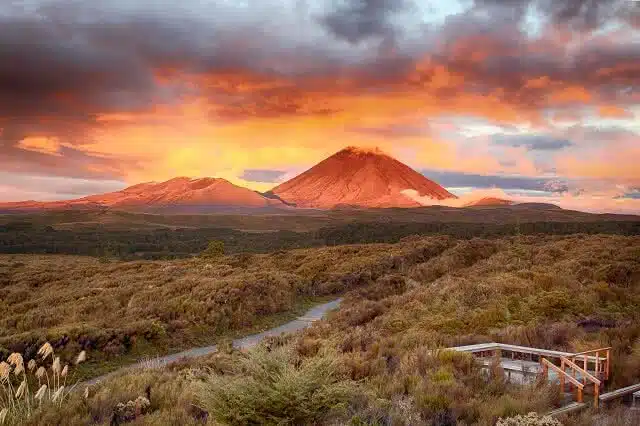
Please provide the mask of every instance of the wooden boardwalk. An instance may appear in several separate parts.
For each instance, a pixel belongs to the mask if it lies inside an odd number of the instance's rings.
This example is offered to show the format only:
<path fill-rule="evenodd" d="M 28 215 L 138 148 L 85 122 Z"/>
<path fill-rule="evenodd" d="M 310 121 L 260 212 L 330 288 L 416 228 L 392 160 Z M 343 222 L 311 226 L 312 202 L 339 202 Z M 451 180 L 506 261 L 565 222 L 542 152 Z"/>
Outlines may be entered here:
<path fill-rule="evenodd" d="M 575 391 L 575 404 L 572 409 L 580 409 L 584 404 L 584 394 L 589 391 L 593 396 L 593 405 L 597 408 L 601 400 L 600 393 L 604 382 L 609 379 L 611 368 L 611 347 L 601 348 L 584 352 L 574 353 L 538 348 L 491 342 L 486 343 L 446 348 L 449 350 L 474 354 L 486 368 L 496 363 L 500 364 L 509 381 L 524 384 L 528 384 L 533 382 L 542 375 L 549 381 L 559 383 L 562 393 L 568 387 L 569 391 Z"/>
<path fill-rule="evenodd" d="M 611 348 L 607 347 L 578 353 L 571 353 L 553 350 L 492 342 L 486 343 L 452 347 L 444 349 L 452 351 L 472 353 L 486 370 L 499 362 L 509 382 L 523 384 L 533 384 L 542 374 L 549 382 L 558 383 L 563 393 L 567 389 L 574 392 L 574 401 L 547 414 L 553 416 L 558 416 L 571 413 L 589 406 L 584 400 L 584 396 L 587 392 L 593 395 L 592 405 L 597 408 L 603 403 L 632 395 L 631 409 L 640 409 L 640 384 L 630 386 L 605 393 L 600 393 L 609 377 L 611 370 Z"/>
<path fill-rule="evenodd" d="M 579 411 L 587 407 L 587 404 L 574 402 L 554 410 L 550 411 L 547 415 L 553 417 L 555 417 Z"/>
<path fill-rule="evenodd" d="M 633 394 L 635 400 L 640 400 L 640 384 L 637 384 L 623 388 L 622 388 L 600 395 L 599 399 L 603 402 L 606 402 L 623 397 L 630 394 Z"/>

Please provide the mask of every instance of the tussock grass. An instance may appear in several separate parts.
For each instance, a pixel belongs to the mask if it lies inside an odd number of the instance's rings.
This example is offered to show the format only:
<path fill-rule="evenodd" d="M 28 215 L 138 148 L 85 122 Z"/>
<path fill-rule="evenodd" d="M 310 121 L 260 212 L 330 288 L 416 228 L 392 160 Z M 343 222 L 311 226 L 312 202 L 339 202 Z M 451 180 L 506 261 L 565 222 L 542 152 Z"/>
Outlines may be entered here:
<path fill-rule="evenodd" d="M 51 406 L 61 408 L 72 389 L 68 384 L 69 374 L 69 364 L 62 365 L 60 357 L 56 356 L 52 346 L 47 342 L 40 347 L 37 353 L 37 357 L 26 362 L 20 353 L 13 353 L 4 361 L 0 362 L 0 415 L 0 425 L 17 425 L 22 424 L 30 418 L 36 412 Z M 75 363 L 76 365 L 86 360 L 86 354 L 83 350 L 77 357 Z"/>

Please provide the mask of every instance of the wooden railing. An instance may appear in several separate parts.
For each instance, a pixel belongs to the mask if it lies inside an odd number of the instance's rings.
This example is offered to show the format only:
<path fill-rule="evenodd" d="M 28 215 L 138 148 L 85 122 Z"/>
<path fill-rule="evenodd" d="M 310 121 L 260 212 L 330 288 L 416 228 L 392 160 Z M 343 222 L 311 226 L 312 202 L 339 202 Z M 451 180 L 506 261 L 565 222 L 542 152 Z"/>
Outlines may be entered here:
<path fill-rule="evenodd" d="M 595 377 L 587 371 L 580 367 L 569 359 L 563 357 L 561 360 L 561 368 L 564 370 L 565 367 L 569 367 L 569 368 L 573 373 L 574 378 L 575 376 L 575 372 L 581 374 L 583 378 L 583 384 L 587 385 L 587 380 L 590 381 L 599 387 L 601 385 L 601 381 Z"/>
<path fill-rule="evenodd" d="M 593 363 L 594 367 L 595 376 L 603 379 L 605 381 L 609 380 L 610 371 L 611 351 L 612 347 L 607 347 L 578 353 L 572 355 L 567 358 L 577 363 L 582 362 L 584 370 L 588 370 L 588 365 Z"/>
<path fill-rule="evenodd" d="M 495 357 L 500 358 L 504 357 L 519 360 L 539 361 L 542 367 L 543 373 L 548 379 L 549 368 L 557 372 L 563 392 L 567 382 L 576 387 L 577 391 L 577 401 L 582 403 L 584 388 L 593 384 L 594 390 L 594 404 L 597 409 L 599 402 L 599 396 L 602 389 L 602 384 L 610 378 L 611 366 L 611 346 L 577 353 L 572 353 L 492 342 L 486 343 L 455 347 L 448 349 L 463 352 L 469 352 L 481 357 Z"/>
<path fill-rule="evenodd" d="M 563 357 L 561 360 L 561 369 L 564 370 L 568 367 L 572 375 L 575 379 L 577 373 L 582 376 L 582 382 L 585 387 L 588 383 L 586 382 L 591 382 L 594 386 L 594 407 L 598 409 L 599 401 L 599 395 L 600 391 L 601 381 L 592 375 L 587 371 L 576 364 L 572 361 L 568 359 Z"/>
<path fill-rule="evenodd" d="M 548 381 L 549 368 L 553 370 L 558 374 L 562 391 L 564 391 L 565 381 L 569 382 L 576 386 L 577 394 L 576 401 L 582 404 L 583 400 L 583 392 L 585 385 L 575 378 L 570 375 L 564 370 L 554 364 L 545 358 L 542 358 L 541 361 L 543 372 Z"/>
<path fill-rule="evenodd" d="M 584 388 L 588 385 L 593 385 L 594 393 L 594 407 L 598 409 L 599 401 L 600 389 L 602 382 L 587 371 L 576 364 L 568 358 L 562 357 L 560 368 L 545 358 L 542 358 L 543 374 L 548 378 L 548 369 L 550 368 L 558 373 L 561 391 L 564 392 L 567 380 L 571 384 L 576 386 L 577 390 L 577 396 L 576 401 L 582 404 Z"/>

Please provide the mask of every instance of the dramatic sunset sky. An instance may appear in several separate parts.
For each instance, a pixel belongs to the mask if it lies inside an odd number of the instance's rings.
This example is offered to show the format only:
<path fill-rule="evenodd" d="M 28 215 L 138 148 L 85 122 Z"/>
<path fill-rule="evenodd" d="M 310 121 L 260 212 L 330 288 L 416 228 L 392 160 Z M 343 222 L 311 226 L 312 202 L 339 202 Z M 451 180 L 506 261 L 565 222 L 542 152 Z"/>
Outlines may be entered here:
<path fill-rule="evenodd" d="M 136 182 L 165 180 L 178 176 L 214 176 L 258 190 L 267 190 L 348 145 L 377 146 L 458 194 L 504 194 L 512 199 L 549 201 L 580 210 L 640 213 L 640 2 L 619 0 L 1 0 L 0 5 L 0 200 L 65 199 L 120 189 Z"/>

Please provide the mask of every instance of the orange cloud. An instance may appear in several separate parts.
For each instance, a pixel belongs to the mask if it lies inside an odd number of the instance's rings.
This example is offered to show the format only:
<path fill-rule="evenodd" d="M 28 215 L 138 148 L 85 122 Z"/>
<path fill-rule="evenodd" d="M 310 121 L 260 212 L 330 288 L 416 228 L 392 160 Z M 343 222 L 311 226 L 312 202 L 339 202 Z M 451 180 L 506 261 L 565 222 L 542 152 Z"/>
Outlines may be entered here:
<path fill-rule="evenodd" d="M 598 112 L 599 116 L 603 118 L 624 119 L 630 119 L 634 118 L 634 113 L 624 108 L 614 105 L 603 105 L 598 108 Z"/>
<path fill-rule="evenodd" d="M 17 143 L 17 147 L 24 150 L 37 152 L 50 155 L 55 155 L 60 156 L 59 151 L 62 145 L 58 138 L 50 137 L 32 136 L 23 139 Z"/>
<path fill-rule="evenodd" d="M 552 93 L 550 96 L 552 102 L 561 104 L 564 103 L 577 103 L 579 102 L 588 103 L 592 100 L 592 96 L 585 88 L 581 87 L 573 86 L 569 86 Z"/>
<path fill-rule="evenodd" d="M 540 77 L 534 78 L 527 81 L 524 86 L 525 89 L 543 89 L 548 87 L 551 85 L 551 81 L 549 77 L 547 76 L 542 76 Z"/>
<path fill-rule="evenodd" d="M 627 182 L 636 184 L 640 184 L 640 167 L 638 167 L 640 159 L 640 136 L 635 142 L 618 144 L 614 143 L 608 144 L 591 155 L 579 158 L 574 155 L 567 154 L 559 156 L 555 159 L 555 164 L 559 173 L 565 176 Z"/>
<path fill-rule="evenodd" d="M 244 72 L 189 76 L 192 85 L 201 89 L 173 105 L 159 105 L 145 112 L 101 114 L 97 121 L 105 125 L 93 131 L 85 148 L 93 152 L 134 159 L 144 167 L 126 171 L 126 177 L 130 182 L 164 179 L 179 175 L 224 177 L 235 183 L 265 189 L 267 184 L 246 182 L 239 179 L 245 169 L 269 169 L 286 170 L 292 167 L 307 167 L 347 145 L 366 146 L 375 144 L 390 152 L 414 152 L 413 158 L 402 158 L 416 166 L 481 173 L 505 172 L 529 176 L 537 175 L 537 167 L 524 148 L 502 148 L 502 162 L 489 152 L 486 142 L 473 149 L 466 145 L 463 152 L 453 143 L 441 140 L 429 134 L 403 137 L 400 151 L 397 139 L 348 131 L 353 128 L 379 128 L 395 125 L 405 125 L 444 116 L 481 117 L 491 122 L 513 125 L 548 126 L 542 116 L 544 109 L 539 105 L 526 102 L 527 96 L 514 96 L 510 89 L 499 87 L 487 92 L 471 90 L 465 84 L 473 84 L 465 73 L 453 70 L 430 58 L 426 58 L 402 74 L 394 74 L 377 82 L 376 86 L 357 70 L 345 70 L 338 78 L 317 76 L 290 78 L 266 76 Z M 542 91 L 550 104 L 560 104 L 591 101 L 592 97 L 587 89 L 553 81 L 546 75 L 523 82 L 523 90 Z M 567 170 L 578 167 L 565 162 Z"/>

